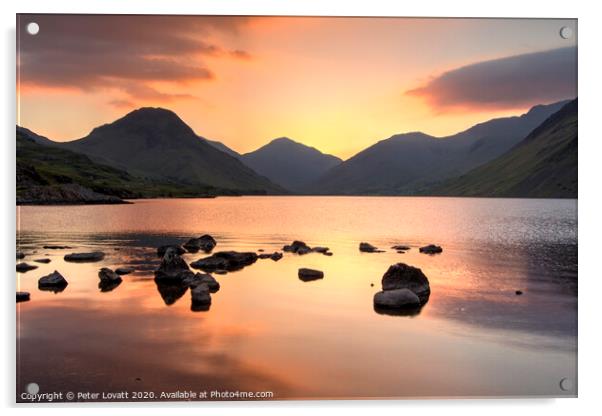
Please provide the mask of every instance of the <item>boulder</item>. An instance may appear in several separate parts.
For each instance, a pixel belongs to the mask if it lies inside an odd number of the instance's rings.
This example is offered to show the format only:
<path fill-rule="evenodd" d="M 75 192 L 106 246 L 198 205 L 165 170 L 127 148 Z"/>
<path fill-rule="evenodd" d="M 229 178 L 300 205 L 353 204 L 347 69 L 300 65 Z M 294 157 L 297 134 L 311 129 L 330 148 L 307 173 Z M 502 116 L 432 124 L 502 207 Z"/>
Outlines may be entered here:
<path fill-rule="evenodd" d="M 212 236 L 205 234 L 200 237 L 196 238 L 192 238 L 187 241 L 183 246 L 187 251 L 194 253 L 198 252 L 200 250 L 206 253 L 210 253 L 217 244 L 216 240 Z"/>
<path fill-rule="evenodd" d="M 403 289 L 407 289 L 415 293 L 423 304 L 427 302 L 430 294 L 430 286 L 428 280 L 421 270 L 421 269 L 402 263 L 398 263 L 389 267 L 389 268 L 382 278 L 382 289 L 385 291 Z"/>
<path fill-rule="evenodd" d="M 298 276 L 300 280 L 305 281 L 310 281 L 314 280 L 321 279 L 324 277 L 324 273 L 322 271 L 306 268 L 300 268 L 298 271 Z"/>
<path fill-rule="evenodd" d="M 173 280 L 171 279 L 181 280 L 187 273 L 191 273 L 188 265 L 177 252 L 176 248 L 170 247 L 167 248 L 159 267 L 155 272 L 156 279 L 161 280 Z"/>
<path fill-rule="evenodd" d="M 442 253 L 443 250 L 442 247 L 435 245 L 431 244 L 426 246 L 418 248 L 420 253 L 429 254 L 435 254 Z"/>
<path fill-rule="evenodd" d="M 162 257 L 166 254 L 165 253 L 168 248 L 172 248 L 175 249 L 177 254 L 181 255 L 187 252 L 186 251 L 182 246 L 178 245 L 164 245 L 159 247 L 158 246 L 157 253 L 158 257 Z"/>
<path fill-rule="evenodd" d="M 121 282 L 122 279 L 117 273 L 112 270 L 108 268 L 101 268 L 98 274 L 99 277 L 102 282 Z"/>
<path fill-rule="evenodd" d="M 68 284 L 67 280 L 56 270 L 54 272 L 48 275 L 41 277 L 38 281 L 38 287 L 41 289 L 47 288 L 52 289 L 59 289 L 59 291 L 65 288 Z"/>
<path fill-rule="evenodd" d="M 191 289 L 191 299 L 192 303 L 191 310 L 206 310 L 207 307 L 211 305 L 211 296 L 209 287 L 205 284 L 199 284 Z"/>
<path fill-rule="evenodd" d="M 115 273 L 116 273 L 120 275 L 124 275 L 129 274 L 135 271 L 135 269 L 131 267 L 122 267 L 115 269 Z"/>
<path fill-rule="evenodd" d="M 28 271 L 33 270 L 38 268 L 38 266 L 32 265 L 22 262 L 23 263 L 18 263 L 16 266 L 16 271 L 22 273 L 24 273 Z"/>
<path fill-rule="evenodd" d="M 214 277 L 209 274 L 197 273 L 187 277 L 182 282 L 192 288 L 202 284 L 207 286 L 210 292 L 216 292 L 220 289 L 220 285 L 218 281 Z"/>
<path fill-rule="evenodd" d="M 33 260 L 35 262 L 40 263 L 47 264 L 51 262 L 51 259 L 47 258 L 42 258 Z"/>
<path fill-rule="evenodd" d="M 376 253 L 383 252 L 383 250 L 379 250 L 378 248 L 374 246 L 369 243 L 365 242 L 361 242 L 359 246 L 359 250 L 362 252 L 372 253 Z"/>
<path fill-rule="evenodd" d="M 404 288 L 402 289 L 386 290 L 378 292 L 374 296 L 374 303 L 375 307 L 384 308 L 415 308 L 420 306 L 421 302 L 418 296 L 411 290 Z"/>
<path fill-rule="evenodd" d="M 190 264 L 193 268 L 209 271 L 223 270 L 230 271 L 240 270 L 241 269 L 256 262 L 258 258 L 257 254 L 253 252 L 224 251 L 216 253 L 211 256 L 198 260 Z"/>
<path fill-rule="evenodd" d="M 29 301 L 30 299 L 30 292 L 18 291 L 16 293 L 16 302 L 20 302 Z"/>
<path fill-rule="evenodd" d="M 96 252 L 74 253 L 65 255 L 64 258 L 65 261 L 74 262 L 95 262 L 104 259 L 105 253 L 98 251 Z"/>

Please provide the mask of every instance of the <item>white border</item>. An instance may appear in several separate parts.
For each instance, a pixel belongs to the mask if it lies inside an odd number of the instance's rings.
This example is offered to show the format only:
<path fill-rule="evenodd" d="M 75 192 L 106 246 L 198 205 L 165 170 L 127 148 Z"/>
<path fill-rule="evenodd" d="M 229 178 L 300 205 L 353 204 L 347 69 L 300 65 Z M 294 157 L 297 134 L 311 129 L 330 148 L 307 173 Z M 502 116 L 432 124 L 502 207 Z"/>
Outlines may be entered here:
<path fill-rule="evenodd" d="M 15 324 L 13 264 L 15 226 L 14 179 L 15 69 L 15 13 L 117 13 L 140 14 L 243 14 L 252 15 L 275 14 L 298 15 L 496 17 L 579 18 L 579 223 L 579 398 L 551 400 L 499 400 L 365 401 L 313 402 L 168 404 L 158 403 L 143 405 L 145 414 L 164 414 L 169 408 L 181 413 L 235 414 L 241 412 L 250 415 L 281 414 L 329 414 L 334 411 L 362 415 L 373 412 L 393 412 L 458 415 L 503 415 L 526 412 L 545 415 L 591 414 L 601 407 L 597 402 L 600 373 L 601 336 L 599 299 L 602 292 L 602 275 L 597 257 L 600 249 L 599 239 L 602 208 L 600 201 L 602 171 L 601 121 L 600 52 L 602 18 L 593 1 L 562 1 L 528 2 L 524 0 L 500 0 L 493 2 L 462 0 L 439 1 L 425 0 L 407 2 L 378 0 L 355 2 L 348 0 L 195 0 L 87 0 L 83 3 L 64 0 L 20 0 L 20 2 L 2 1 L 0 17 L 3 31 L 1 68 L 3 137 L 1 141 L 2 233 L 0 253 L 4 270 L 1 277 L 3 302 L 1 357 L 0 404 L 7 407 L 10 413 L 17 411 L 27 414 L 40 410 L 46 414 L 79 414 L 84 410 L 93 414 L 103 414 L 119 407 L 135 408 L 136 404 L 105 406 L 101 408 L 91 406 L 56 405 L 50 408 L 14 408 L 14 376 Z"/>

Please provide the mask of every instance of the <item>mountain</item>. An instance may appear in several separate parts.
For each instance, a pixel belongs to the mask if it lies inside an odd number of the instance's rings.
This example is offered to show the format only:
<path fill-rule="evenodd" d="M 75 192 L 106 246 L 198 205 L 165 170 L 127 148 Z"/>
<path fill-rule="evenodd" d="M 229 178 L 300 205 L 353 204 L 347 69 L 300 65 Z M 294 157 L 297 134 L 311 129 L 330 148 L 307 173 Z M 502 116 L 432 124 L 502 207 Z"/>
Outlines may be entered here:
<path fill-rule="evenodd" d="M 123 202 L 120 198 L 163 197 L 203 197 L 226 193 L 227 191 L 215 188 L 186 185 L 164 181 L 156 181 L 135 177 L 124 171 L 92 161 L 88 156 L 62 148 L 49 139 L 39 141 L 40 137 L 26 128 L 17 127 L 16 136 L 16 191 L 18 204 L 100 203 L 114 203 Z"/>
<path fill-rule="evenodd" d="M 577 198 L 577 152 L 578 144 L 577 121 L 577 100 L 575 99 L 547 119 L 509 152 L 475 169 L 460 177 L 449 181 L 433 189 L 429 194 L 464 196 L 510 197 L 569 198 Z"/>
<path fill-rule="evenodd" d="M 215 148 L 225 153 L 238 159 L 240 159 L 240 154 L 219 141 L 210 140 L 199 136 L 202 140 L 204 140 L 209 144 Z"/>
<path fill-rule="evenodd" d="M 417 132 L 395 135 L 371 146 L 339 165 L 331 169 L 308 186 L 307 190 L 313 193 L 323 194 L 411 195 L 421 193 L 436 183 L 463 174 L 476 167 L 490 161 L 508 151 L 548 117 L 569 101 L 563 101 L 552 104 L 535 106 L 521 116 L 495 119 L 476 125 L 455 135 L 439 138 Z"/>
<path fill-rule="evenodd" d="M 119 120 L 96 128 L 87 136 L 81 139 L 60 144 L 62 147 L 88 155 L 94 160 L 126 171 L 133 175 L 162 180 L 167 180 L 184 184 L 224 188 L 243 193 L 281 193 L 285 191 L 243 164 L 236 158 L 217 149 L 198 136 L 174 112 L 160 108 L 141 108 L 131 112 Z"/>
<path fill-rule="evenodd" d="M 316 149 L 294 141 L 285 137 L 275 139 L 253 152 L 244 154 L 240 158 L 242 162 L 260 174 L 265 176 L 274 182 L 291 191 L 300 192 L 307 185 L 319 177 L 332 167 L 339 165 L 342 161 L 337 157 L 323 153 Z"/>

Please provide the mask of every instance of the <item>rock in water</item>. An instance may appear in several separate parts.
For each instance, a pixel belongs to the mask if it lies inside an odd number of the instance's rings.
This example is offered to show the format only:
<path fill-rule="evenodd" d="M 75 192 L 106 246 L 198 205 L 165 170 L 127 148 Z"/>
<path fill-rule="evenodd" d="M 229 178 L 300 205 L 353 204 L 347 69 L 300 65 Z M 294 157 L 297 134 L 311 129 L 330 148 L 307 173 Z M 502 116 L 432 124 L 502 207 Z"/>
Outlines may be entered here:
<path fill-rule="evenodd" d="M 120 282 L 122 279 L 117 273 L 112 270 L 108 268 L 101 268 L 101 269 L 98 274 L 99 277 L 102 282 Z"/>
<path fill-rule="evenodd" d="M 304 241 L 294 240 L 291 245 L 286 245 L 283 247 L 283 251 L 288 252 L 290 252 L 300 254 L 306 254 L 312 251 L 311 250 L 311 249 Z"/>
<path fill-rule="evenodd" d="M 274 261 L 277 261 L 283 258 L 283 254 L 279 252 L 275 252 L 271 254 L 270 259 Z"/>
<path fill-rule="evenodd" d="M 38 266 L 32 265 L 30 265 L 26 263 L 20 263 L 16 265 L 16 271 L 22 273 L 24 273 L 28 271 L 33 270 L 38 268 Z"/>
<path fill-rule="evenodd" d="M 187 276 L 182 282 L 192 288 L 202 284 L 207 286 L 210 292 L 216 292 L 220 289 L 220 285 L 218 281 L 214 277 L 209 274 L 197 273 Z"/>
<path fill-rule="evenodd" d="M 16 293 L 16 302 L 20 302 L 29 301 L 30 299 L 30 292 L 18 291 Z"/>
<path fill-rule="evenodd" d="M 257 254 L 253 252 L 245 252 L 225 251 L 216 253 L 211 256 L 201 259 L 191 263 L 191 267 L 208 271 L 222 270 L 233 271 L 241 269 L 256 262 L 258 258 Z"/>
<path fill-rule="evenodd" d="M 16 252 L 16 253 L 16 259 L 22 259 L 26 256 L 25 255 L 23 252 L 19 251 Z"/>
<path fill-rule="evenodd" d="M 426 246 L 418 248 L 420 253 L 429 254 L 437 254 L 442 252 L 443 251 L 442 247 L 435 245 L 431 244 Z"/>
<path fill-rule="evenodd" d="M 316 246 L 318 247 L 313 247 L 312 250 L 314 252 L 321 253 L 323 254 L 329 251 L 329 249 L 330 248 L 326 247 Z"/>
<path fill-rule="evenodd" d="M 122 267 L 115 269 L 115 273 L 116 273 L 120 275 L 124 275 L 129 274 L 135 271 L 135 269 L 131 267 Z"/>
<path fill-rule="evenodd" d="M 298 278 L 304 281 L 310 281 L 314 280 L 321 279 L 324 277 L 324 273 L 322 271 L 306 268 L 300 268 L 298 271 Z"/>
<path fill-rule="evenodd" d="M 68 254 L 64 256 L 64 261 L 77 262 L 95 262 L 104 259 L 105 253 L 97 251 L 99 252 L 74 253 Z"/>
<path fill-rule="evenodd" d="M 56 270 L 54 272 L 48 275 L 41 277 L 38 281 L 38 287 L 41 289 L 47 288 L 54 289 L 60 289 L 59 291 L 65 288 L 68 284 L 67 280 Z"/>
<path fill-rule="evenodd" d="M 69 246 L 53 245 L 44 245 L 43 248 L 46 249 L 55 249 L 59 250 L 62 249 L 69 249 L 73 248 Z"/>
<path fill-rule="evenodd" d="M 410 247 L 406 245 L 395 245 L 390 248 L 399 251 L 406 251 L 410 250 Z"/>
<path fill-rule="evenodd" d="M 430 286 L 428 280 L 421 270 L 403 263 L 398 263 L 389 267 L 389 268 L 382 278 L 382 287 L 384 291 L 403 289 L 408 289 L 416 294 L 420 300 L 421 303 L 426 303 L 430 294 Z"/>
<path fill-rule="evenodd" d="M 205 234 L 200 237 L 196 238 L 192 238 L 182 246 L 190 252 L 195 253 L 201 250 L 207 253 L 211 252 L 217 244 L 216 240 L 212 236 Z"/>
<path fill-rule="evenodd" d="M 382 308 L 415 308 L 420 306 L 421 302 L 418 296 L 413 291 L 404 288 L 404 289 L 385 290 L 379 292 L 374 295 L 374 306 Z"/>
<path fill-rule="evenodd" d="M 376 253 L 383 252 L 383 251 L 374 246 L 369 243 L 365 242 L 361 242 L 359 246 L 359 250 L 362 252 L 372 253 Z"/>
<path fill-rule="evenodd" d="M 187 251 L 179 245 L 166 245 L 158 247 L 157 252 L 158 257 L 162 257 L 164 256 L 167 249 L 171 248 L 175 249 L 177 254 L 180 255 L 184 254 Z"/>
<path fill-rule="evenodd" d="M 35 259 L 34 262 L 40 263 L 47 264 L 51 262 L 51 259 L 47 258 L 41 258 L 39 259 Z"/>
<path fill-rule="evenodd" d="M 201 284 L 191 288 L 191 302 L 192 300 L 191 309 L 194 311 L 208 310 L 208 309 L 211 304 L 211 296 L 209 288 L 206 284 Z"/>
<path fill-rule="evenodd" d="M 177 250 L 172 247 L 167 248 L 160 265 L 157 271 L 155 271 L 156 279 L 161 280 L 175 280 L 181 279 L 191 273 L 189 268 L 185 261 L 177 254 Z"/>

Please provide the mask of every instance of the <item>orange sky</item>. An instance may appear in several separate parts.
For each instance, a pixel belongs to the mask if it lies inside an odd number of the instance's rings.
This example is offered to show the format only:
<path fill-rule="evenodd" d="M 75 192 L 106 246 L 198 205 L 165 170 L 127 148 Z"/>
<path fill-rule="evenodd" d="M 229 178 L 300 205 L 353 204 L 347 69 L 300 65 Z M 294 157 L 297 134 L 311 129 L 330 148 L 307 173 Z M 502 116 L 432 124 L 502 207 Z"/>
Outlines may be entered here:
<path fill-rule="evenodd" d="M 532 105 L 576 96 L 576 80 L 547 69 L 560 58 L 535 55 L 528 63 L 534 82 L 523 76 L 522 84 L 508 81 L 508 67 L 519 75 L 527 70 L 521 60 L 457 70 L 451 77 L 443 74 L 476 63 L 530 53 L 577 46 L 576 35 L 567 40 L 557 34 L 563 25 L 577 30 L 574 20 L 432 19 L 268 17 L 189 17 L 20 15 L 19 32 L 19 99 L 18 124 L 55 140 L 72 140 L 85 136 L 93 127 L 112 121 L 141 106 L 158 106 L 172 109 L 201 136 L 220 141 L 240 152 L 250 152 L 276 137 L 285 136 L 345 159 L 379 140 L 401 132 L 419 131 L 438 136 L 451 134 L 490 118 L 523 113 Z M 500 85 L 496 93 L 501 99 L 481 100 L 489 86 L 506 81 L 510 86 Z M 40 23 L 40 33 L 34 37 L 25 33 L 25 25 L 32 20 Z M 531 67 L 541 61 L 542 68 Z M 532 89 L 523 87 L 539 83 Z"/>

